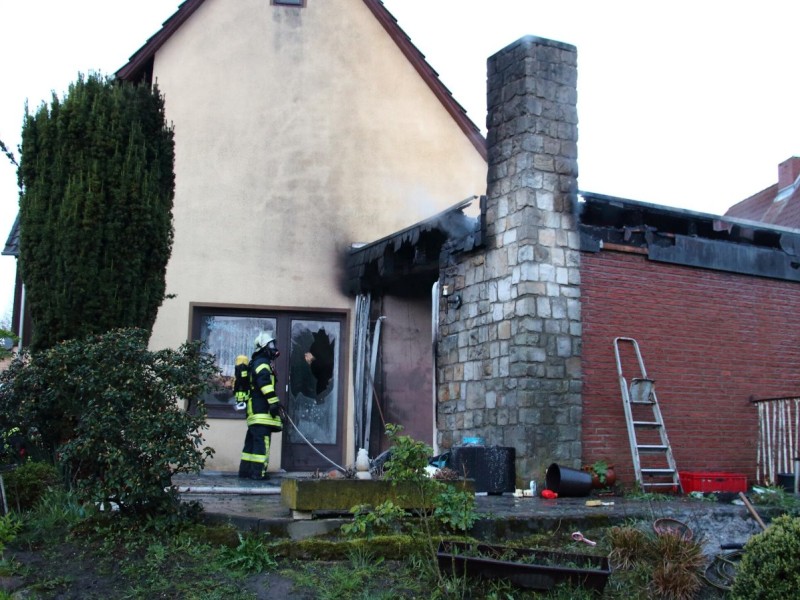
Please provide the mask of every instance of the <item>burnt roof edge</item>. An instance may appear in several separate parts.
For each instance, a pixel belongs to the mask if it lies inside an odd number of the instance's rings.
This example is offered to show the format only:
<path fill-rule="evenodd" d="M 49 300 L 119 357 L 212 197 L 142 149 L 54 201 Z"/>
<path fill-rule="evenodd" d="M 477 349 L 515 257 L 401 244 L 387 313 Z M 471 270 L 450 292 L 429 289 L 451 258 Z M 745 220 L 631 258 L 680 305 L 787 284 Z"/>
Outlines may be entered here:
<path fill-rule="evenodd" d="M 718 215 L 658 204 L 589 192 L 580 190 L 578 194 L 579 198 L 594 200 L 621 207 L 636 208 L 655 214 L 665 214 L 703 221 L 713 221 L 746 227 L 751 229 L 800 235 L 800 229 L 792 228 L 725 215 Z"/>
<path fill-rule="evenodd" d="M 378 246 L 397 239 L 401 239 L 414 229 L 435 228 L 440 221 L 446 215 L 460 211 L 476 201 L 480 201 L 481 197 L 476 195 L 467 198 L 421 221 L 415 223 L 381 238 L 364 244 L 351 246 L 349 250 L 349 254 L 356 254 L 367 251 L 371 248 Z"/>
<path fill-rule="evenodd" d="M 604 249 L 645 254 L 649 260 L 685 266 L 788 281 L 800 282 L 800 230 L 732 217 L 715 215 L 586 192 L 578 192 L 582 200 L 578 205 L 580 228 L 581 251 L 593 253 Z"/>

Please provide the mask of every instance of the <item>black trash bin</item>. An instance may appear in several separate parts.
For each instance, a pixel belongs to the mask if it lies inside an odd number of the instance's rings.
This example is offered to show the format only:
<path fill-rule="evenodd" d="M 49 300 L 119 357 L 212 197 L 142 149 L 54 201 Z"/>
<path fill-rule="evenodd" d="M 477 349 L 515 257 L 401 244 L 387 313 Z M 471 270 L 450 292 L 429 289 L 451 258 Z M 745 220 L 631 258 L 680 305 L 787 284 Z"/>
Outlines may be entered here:
<path fill-rule="evenodd" d="M 553 462 L 547 469 L 546 474 L 546 488 L 556 493 L 561 497 L 577 497 L 588 496 L 591 490 L 592 480 L 591 474 L 583 471 L 561 466 Z"/>
<path fill-rule="evenodd" d="M 474 479 L 475 492 L 484 492 L 494 495 L 515 491 L 515 448 L 511 447 L 470 445 L 466 446 L 455 446 L 451 448 L 446 466 L 469 479 Z"/>

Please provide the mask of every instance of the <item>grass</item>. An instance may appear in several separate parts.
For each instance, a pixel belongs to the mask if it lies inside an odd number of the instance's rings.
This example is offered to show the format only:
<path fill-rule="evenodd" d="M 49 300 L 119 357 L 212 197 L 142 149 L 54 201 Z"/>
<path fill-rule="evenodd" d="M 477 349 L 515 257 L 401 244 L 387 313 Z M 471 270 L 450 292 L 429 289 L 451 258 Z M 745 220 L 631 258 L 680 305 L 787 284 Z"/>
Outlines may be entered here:
<path fill-rule="evenodd" d="M 17 516 L 20 528 L 11 527 L 0 568 L 0 575 L 17 577 L 22 583 L 19 597 L 34 599 L 62 598 L 142 600 L 150 598 L 252 600 L 271 598 L 358 600 L 420 599 L 523 600 L 531 598 L 591 598 L 584 590 L 562 585 L 546 594 L 517 588 L 505 580 L 476 581 L 439 572 L 415 534 L 373 536 L 369 539 L 317 538 L 296 542 L 237 530 L 230 526 L 206 524 L 188 515 L 181 519 L 129 519 L 118 514 L 98 513 L 80 506 L 67 492 L 51 490 L 33 510 Z M 586 530 L 586 536 L 599 542 L 596 548 L 571 542 L 568 531 L 538 534 L 508 545 L 610 557 L 615 567 L 602 597 L 614 600 L 632 600 L 656 597 L 724 597 L 703 587 L 697 571 L 701 560 L 696 546 L 687 546 L 683 541 L 655 535 L 647 523 L 631 523 L 624 526 Z"/>

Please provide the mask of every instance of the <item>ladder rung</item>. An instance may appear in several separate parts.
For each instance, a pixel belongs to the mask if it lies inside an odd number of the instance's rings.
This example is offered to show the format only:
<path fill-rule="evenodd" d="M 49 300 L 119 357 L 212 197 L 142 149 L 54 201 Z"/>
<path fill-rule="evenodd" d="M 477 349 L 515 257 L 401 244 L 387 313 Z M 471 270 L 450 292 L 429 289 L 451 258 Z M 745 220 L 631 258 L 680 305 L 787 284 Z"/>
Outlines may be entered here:
<path fill-rule="evenodd" d="M 637 449 L 641 452 L 664 452 L 669 448 L 664 445 L 637 445 Z"/>
<path fill-rule="evenodd" d="M 641 421 L 633 421 L 633 425 L 636 426 L 646 428 L 657 428 L 662 426 L 661 422 Z"/>
<path fill-rule="evenodd" d="M 675 470 L 668 468 L 642 468 L 641 471 L 643 475 L 654 476 L 671 476 L 675 474 Z"/>
<path fill-rule="evenodd" d="M 633 399 L 629 400 L 629 403 L 635 405 L 651 405 L 655 404 L 655 402 L 650 400 L 631 400 Z"/>
<path fill-rule="evenodd" d="M 643 482 L 642 485 L 644 487 L 676 487 L 678 484 L 675 482 L 665 482 L 651 483 Z"/>

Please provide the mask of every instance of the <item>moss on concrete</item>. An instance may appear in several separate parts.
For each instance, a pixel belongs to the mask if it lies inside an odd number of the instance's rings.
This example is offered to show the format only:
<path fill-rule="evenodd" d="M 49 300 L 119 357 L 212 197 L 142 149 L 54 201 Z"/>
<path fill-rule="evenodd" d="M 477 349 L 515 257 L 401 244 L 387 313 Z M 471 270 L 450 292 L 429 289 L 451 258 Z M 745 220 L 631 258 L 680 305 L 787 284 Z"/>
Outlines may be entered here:
<path fill-rule="evenodd" d="M 375 506 L 388 500 L 405 509 L 426 508 L 431 507 L 431 498 L 423 498 L 418 485 L 413 482 L 393 482 L 385 480 L 329 479 L 284 479 L 281 484 L 281 495 L 283 503 L 292 510 L 301 511 L 350 511 L 353 507 L 364 504 Z M 450 485 L 458 485 L 469 491 L 474 491 L 474 482 L 469 481 L 445 482 Z"/>

